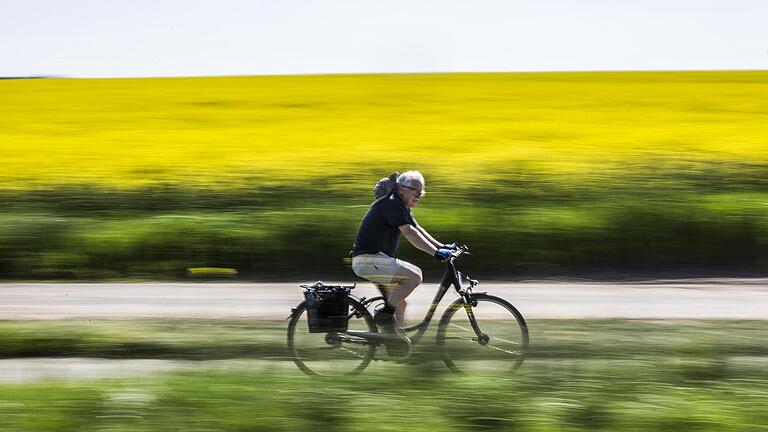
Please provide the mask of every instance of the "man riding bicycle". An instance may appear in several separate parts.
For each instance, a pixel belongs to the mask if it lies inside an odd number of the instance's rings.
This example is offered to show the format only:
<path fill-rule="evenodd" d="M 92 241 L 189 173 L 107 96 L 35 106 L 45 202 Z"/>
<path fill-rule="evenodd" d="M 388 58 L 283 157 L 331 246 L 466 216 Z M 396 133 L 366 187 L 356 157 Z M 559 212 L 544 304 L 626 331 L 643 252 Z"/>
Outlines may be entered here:
<path fill-rule="evenodd" d="M 371 281 L 380 289 L 385 300 L 385 305 L 374 314 L 374 321 L 386 331 L 395 332 L 405 323 L 404 316 L 406 305 L 405 299 L 422 281 L 422 273 L 420 268 L 412 264 L 395 258 L 401 234 L 415 247 L 442 260 L 447 259 L 456 245 L 440 243 L 418 224 L 411 213 L 411 209 L 417 206 L 425 194 L 424 188 L 425 182 L 424 177 L 417 171 L 408 171 L 398 176 L 396 172 L 388 179 L 382 179 L 374 190 L 378 198 L 372 205 L 361 222 L 352 251 L 352 269 L 357 276 Z"/>

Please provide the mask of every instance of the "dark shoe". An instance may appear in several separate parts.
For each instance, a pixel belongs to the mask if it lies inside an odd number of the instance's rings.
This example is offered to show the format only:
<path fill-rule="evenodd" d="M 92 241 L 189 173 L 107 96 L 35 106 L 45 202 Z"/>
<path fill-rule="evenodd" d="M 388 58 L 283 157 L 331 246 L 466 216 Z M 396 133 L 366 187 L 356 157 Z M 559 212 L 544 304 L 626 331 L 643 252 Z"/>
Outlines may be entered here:
<path fill-rule="evenodd" d="M 392 335 L 388 335 L 380 348 L 383 348 L 386 353 L 385 357 L 387 360 L 404 361 L 410 357 L 412 350 L 412 343 L 408 336 L 401 334 L 394 334 Z"/>
<path fill-rule="evenodd" d="M 381 331 L 383 333 L 396 334 L 395 318 L 393 313 L 389 309 L 385 307 L 376 311 L 374 314 L 374 321 Z"/>

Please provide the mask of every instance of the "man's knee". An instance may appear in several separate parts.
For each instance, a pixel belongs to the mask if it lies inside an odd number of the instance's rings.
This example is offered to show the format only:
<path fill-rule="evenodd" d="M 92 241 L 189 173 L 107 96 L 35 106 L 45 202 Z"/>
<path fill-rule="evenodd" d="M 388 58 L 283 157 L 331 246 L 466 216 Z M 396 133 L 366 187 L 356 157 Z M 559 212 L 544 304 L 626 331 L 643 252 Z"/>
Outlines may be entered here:
<path fill-rule="evenodd" d="M 410 263 L 400 261 L 401 266 L 398 273 L 402 275 L 406 278 L 409 285 L 416 286 L 422 282 L 423 278 L 421 269 L 417 266 Z"/>
<path fill-rule="evenodd" d="M 412 269 L 402 269 L 396 277 L 397 283 L 400 287 L 405 287 L 414 288 L 420 284 L 423 279 L 421 270 L 417 268 Z"/>
<path fill-rule="evenodd" d="M 423 277 L 422 272 L 420 268 L 416 268 L 416 271 L 413 278 L 414 286 L 417 286 L 421 284 L 423 280 Z"/>
<path fill-rule="evenodd" d="M 410 279 L 412 283 L 413 286 L 418 286 L 423 280 L 422 270 L 419 267 L 415 266 L 411 266 L 410 271 Z"/>

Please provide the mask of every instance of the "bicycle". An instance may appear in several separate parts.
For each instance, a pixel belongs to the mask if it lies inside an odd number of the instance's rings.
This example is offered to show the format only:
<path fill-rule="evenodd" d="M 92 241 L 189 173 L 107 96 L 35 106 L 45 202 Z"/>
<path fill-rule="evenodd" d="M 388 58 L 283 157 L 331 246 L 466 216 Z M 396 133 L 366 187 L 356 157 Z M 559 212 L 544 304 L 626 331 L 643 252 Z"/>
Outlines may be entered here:
<path fill-rule="evenodd" d="M 355 285 L 326 285 L 321 282 L 311 285 L 299 285 L 305 290 L 328 289 L 336 290 L 346 297 L 349 310 L 341 316 L 343 326 L 335 331 L 312 333 L 308 331 L 307 300 L 303 301 L 291 309 L 287 332 L 287 344 L 292 359 L 299 368 L 308 375 L 354 374 L 362 372 L 373 359 L 404 361 L 411 356 L 413 347 L 425 334 L 440 302 L 452 285 L 460 297 L 448 306 L 439 321 L 436 342 L 442 353 L 445 364 L 453 372 L 467 372 L 477 369 L 501 368 L 511 371 L 521 367 L 528 349 L 529 340 L 527 324 L 521 313 L 511 304 L 504 299 L 481 292 L 475 293 L 474 288 L 480 283 L 457 270 L 454 261 L 464 254 L 469 254 L 468 248 L 461 244 L 446 261 L 446 270 L 433 301 L 420 324 L 404 328 L 402 335 L 380 333 L 369 310 L 370 306 L 384 301 L 384 297 L 358 298 L 350 294 Z M 375 357 L 377 348 L 383 345 L 387 347 L 387 357 Z M 463 288 L 462 281 L 468 281 L 469 287 Z M 401 355 L 392 355 L 391 351 L 400 351 Z"/>

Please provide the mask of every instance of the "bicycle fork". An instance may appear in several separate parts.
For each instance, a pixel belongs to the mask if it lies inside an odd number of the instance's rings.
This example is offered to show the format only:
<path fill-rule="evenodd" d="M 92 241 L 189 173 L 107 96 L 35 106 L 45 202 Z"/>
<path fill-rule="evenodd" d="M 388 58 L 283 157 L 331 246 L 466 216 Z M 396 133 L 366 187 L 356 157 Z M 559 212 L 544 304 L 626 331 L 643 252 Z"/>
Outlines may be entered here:
<path fill-rule="evenodd" d="M 489 336 L 483 332 L 480 328 L 473 312 L 473 307 L 477 305 L 477 303 L 474 299 L 470 292 L 463 294 L 464 302 L 464 309 L 468 316 L 472 328 L 476 335 L 476 338 L 471 339 L 477 342 L 483 346 L 487 345 L 489 341 Z"/>

